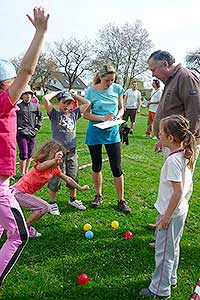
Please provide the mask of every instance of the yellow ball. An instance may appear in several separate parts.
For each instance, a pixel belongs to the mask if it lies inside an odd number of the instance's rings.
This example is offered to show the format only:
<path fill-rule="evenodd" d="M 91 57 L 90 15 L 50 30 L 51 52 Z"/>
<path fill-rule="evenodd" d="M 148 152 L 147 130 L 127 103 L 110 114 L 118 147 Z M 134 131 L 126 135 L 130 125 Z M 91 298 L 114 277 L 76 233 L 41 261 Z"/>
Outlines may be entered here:
<path fill-rule="evenodd" d="M 112 228 L 116 229 L 120 226 L 119 225 L 118 221 L 112 221 L 111 226 Z"/>
<path fill-rule="evenodd" d="M 88 231 L 92 229 L 92 226 L 88 223 L 86 223 L 83 227 L 84 231 Z"/>

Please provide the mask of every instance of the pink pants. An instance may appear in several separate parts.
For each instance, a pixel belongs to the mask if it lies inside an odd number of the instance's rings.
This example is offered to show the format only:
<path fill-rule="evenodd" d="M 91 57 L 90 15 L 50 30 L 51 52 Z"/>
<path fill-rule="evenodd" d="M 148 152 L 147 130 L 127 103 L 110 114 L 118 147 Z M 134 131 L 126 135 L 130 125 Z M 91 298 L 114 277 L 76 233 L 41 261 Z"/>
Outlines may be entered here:
<path fill-rule="evenodd" d="M 35 211 L 40 214 L 44 214 L 49 212 L 50 211 L 50 207 L 48 203 L 42 199 L 34 195 L 26 193 L 20 191 L 14 186 L 13 185 L 16 200 L 17 200 L 20 206 L 20 207 L 24 208 L 28 210 Z"/>
<path fill-rule="evenodd" d="M 14 196 L 14 190 L 9 187 L 9 180 L 4 180 L 6 181 L 1 180 L 0 183 L 0 238 L 2 234 L 4 229 L 7 231 L 7 240 L 3 245 L 0 251 L 0 285 L 2 284 L 5 278 L 8 274 L 16 262 L 25 246 L 27 242 L 29 237 L 27 228 L 26 223 L 19 205 L 17 201 Z"/>

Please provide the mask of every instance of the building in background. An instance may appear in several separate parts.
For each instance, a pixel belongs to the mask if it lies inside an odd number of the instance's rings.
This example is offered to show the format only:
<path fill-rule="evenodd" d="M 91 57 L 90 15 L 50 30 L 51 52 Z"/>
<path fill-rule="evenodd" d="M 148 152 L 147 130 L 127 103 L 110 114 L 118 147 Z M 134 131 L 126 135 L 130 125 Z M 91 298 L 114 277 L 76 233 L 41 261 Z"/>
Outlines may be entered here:
<path fill-rule="evenodd" d="M 69 88 L 69 80 L 65 73 L 60 73 L 59 76 L 54 77 L 56 78 L 50 78 L 46 87 L 48 92 L 60 90 L 68 90 Z M 83 81 L 83 80 L 78 77 L 74 82 L 72 86 L 72 89 L 78 94 L 84 96 L 85 90 L 87 86 Z"/>
<path fill-rule="evenodd" d="M 69 80 L 66 74 L 59 72 L 61 73 L 56 74 L 56 76 L 48 79 L 48 82 L 45 87 L 45 93 L 50 93 L 48 92 L 55 91 L 68 90 L 69 88 Z M 84 96 L 86 87 L 88 86 L 83 82 L 83 80 L 78 77 L 74 82 L 72 86 L 72 89 L 78 94 L 82 96 Z M 40 87 L 35 86 L 34 89 L 34 90 L 38 96 L 42 96 L 44 93 L 43 89 Z"/>

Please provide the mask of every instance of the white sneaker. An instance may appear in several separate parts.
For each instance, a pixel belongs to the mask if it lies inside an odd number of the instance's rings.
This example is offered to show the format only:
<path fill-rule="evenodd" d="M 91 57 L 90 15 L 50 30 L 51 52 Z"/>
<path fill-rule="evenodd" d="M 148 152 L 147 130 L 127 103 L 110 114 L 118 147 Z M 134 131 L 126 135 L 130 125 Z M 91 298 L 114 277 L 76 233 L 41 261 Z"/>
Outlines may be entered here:
<path fill-rule="evenodd" d="M 60 216 L 60 213 L 57 203 L 51 203 L 49 204 L 50 206 L 50 213 L 53 215 Z"/>
<path fill-rule="evenodd" d="M 82 203 L 82 201 L 78 200 L 73 200 L 75 201 L 70 201 L 67 203 L 71 206 L 76 208 L 80 210 L 86 210 L 86 208 Z"/>
<path fill-rule="evenodd" d="M 42 234 L 38 232 L 37 232 L 35 228 L 31 226 L 31 227 L 28 228 L 29 233 L 29 237 L 31 238 L 40 237 Z"/>
<path fill-rule="evenodd" d="M 152 138 L 153 140 L 157 140 L 159 139 L 155 136 L 153 136 Z"/>

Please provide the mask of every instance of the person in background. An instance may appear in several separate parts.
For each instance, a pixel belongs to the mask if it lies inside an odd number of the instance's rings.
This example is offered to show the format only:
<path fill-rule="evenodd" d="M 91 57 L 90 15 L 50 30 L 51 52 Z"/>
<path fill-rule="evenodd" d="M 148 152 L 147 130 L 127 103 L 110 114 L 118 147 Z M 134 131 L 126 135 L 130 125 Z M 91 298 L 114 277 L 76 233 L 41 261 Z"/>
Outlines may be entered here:
<path fill-rule="evenodd" d="M 39 105 L 39 98 L 38 100 L 36 92 L 33 91 L 33 96 L 31 100 L 32 103 Z"/>
<path fill-rule="evenodd" d="M 27 16 L 28 18 L 35 28 L 36 30 L 31 43 L 22 60 L 17 75 L 13 65 L 6 60 L 0 59 L 0 142 L 0 238 L 4 229 L 7 231 L 7 238 L 0 250 L 0 286 L 1 286 L 5 278 L 9 273 L 18 259 L 28 240 L 29 235 L 25 220 L 19 205 L 14 196 L 14 189 L 9 187 L 9 178 L 15 174 L 16 168 L 16 128 L 17 124 L 16 115 L 17 108 L 16 104 L 20 97 L 23 90 L 30 80 L 34 72 L 40 53 L 45 34 L 47 30 L 49 16 L 42 7 L 38 8 L 34 8 L 34 17 Z"/>
<path fill-rule="evenodd" d="M 101 67 L 101 68 L 94 78 L 92 86 L 89 86 L 86 91 L 85 97 L 90 100 L 91 104 L 84 112 L 84 116 L 89 122 L 86 135 L 86 143 L 89 149 L 92 161 L 92 177 L 96 193 L 94 199 L 90 205 L 94 208 L 100 207 L 103 202 L 102 189 L 102 146 L 105 145 L 106 150 L 109 160 L 114 180 L 114 184 L 117 194 L 117 208 L 125 213 L 130 213 L 131 209 L 128 205 L 124 198 L 124 179 L 121 167 L 121 150 L 119 130 L 118 125 L 113 126 L 106 129 L 102 129 L 98 128 L 94 125 L 100 122 L 115 120 L 120 119 L 124 113 L 123 104 L 123 97 L 124 89 L 119 84 L 115 83 L 116 72 L 113 66 L 108 64 Z"/>
<path fill-rule="evenodd" d="M 148 288 L 145 288 L 140 291 L 140 296 L 152 298 L 161 297 L 166 298 L 171 296 L 171 288 L 177 287 L 177 271 L 179 260 L 180 246 L 180 242 L 182 235 L 184 226 L 188 211 L 188 202 L 192 193 L 192 176 L 194 164 L 196 157 L 196 143 L 195 138 L 189 128 L 189 122 L 182 115 L 172 115 L 162 119 L 159 126 L 159 134 L 160 142 L 163 147 L 168 147 L 170 152 L 169 155 L 165 161 L 161 171 L 157 200 L 154 206 L 158 212 L 158 216 L 156 225 L 158 230 L 157 230 L 155 246 L 155 269 L 152 275 L 151 282 Z"/>
<path fill-rule="evenodd" d="M 175 59 L 168 51 L 158 50 L 153 52 L 148 59 L 149 68 L 153 76 L 160 80 L 165 84 L 164 88 L 157 111 L 154 120 L 154 133 L 158 138 L 160 120 L 165 117 L 169 116 L 173 114 L 179 114 L 185 117 L 189 120 L 190 129 L 194 135 L 196 139 L 197 143 L 197 153 L 196 160 L 198 157 L 200 145 L 200 82 L 196 75 L 188 69 L 181 66 L 181 64 L 176 64 Z M 162 147 L 159 141 L 155 147 L 155 151 L 159 152 L 163 150 L 164 158 L 165 160 L 169 154 L 169 150 L 165 146 L 162 150 Z M 149 224 L 146 226 L 150 229 L 155 230 L 156 227 L 155 224 Z"/>
<path fill-rule="evenodd" d="M 154 89 L 153 90 L 151 94 L 150 100 L 148 101 L 148 105 L 149 109 L 148 116 L 147 131 L 146 129 L 145 137 L 151 137 L 155 115 L 161 98 L 162 92 L 160 88 L 160 81 L 156 79 L 153 79 L 153 81 L 152 85 Z M 155 133 L 152 139 L 157 139 L 157 135 L 156 137 Z"/>
<path fill-rule="evenodd" d="M 134 81 L 132 83 L 131 89 L 130 87 L 125 93 L 124 100 L 124 111 L 123 120 L 128 121 L 128 120 L 130 116 L 130 133 L 133 133 L 133 131 L 135 123 L 136 113 L 139 112 L 140 112 L 141 98 L 141 93 L 137 88 L 137 83 L 138 82 Z"/>
<path fill-rule="evenodd" d="M 64 164 L 61 165 L 61 168 L 66 175 L 72 178 L 76 181 L 78 181 L 78 158 L 76 150 L 76 123 L 80 118 L 82 113 L 86 110 L 89 105 L 89 101 L 82 97 L 78 95 L 75 96 L 80 102 L 82 104 L 74 110 L 72 110 L 72 105 L 74 101 L 74 96 L 69 92 L 64 91 L 62 92 L 53 92 L 44 96 L 43 99 L 43 104 L 49 116 L 51 122 L 52 132 L 52 136 L 53 140 L 58 142 L 62 144 L 65 148 L 65 157 Z M 56 201 L 56 194 L 60 187 L 60 178 L 57 176 L 55 176 L 49 181 L 48 186 L 50 194 L 50 204 L 51 210 L 50 212 L 54 215 L 61 215 Z M 70 192 L 70 198 L 68 202 L 69 205 L 76 208 L 80 210 L 85 210 L 86 208 L 81 201 L 76 198 L 76 189 L 73 187 L 67 184 Z M 58 112 L 50 102 L 53 97 L 56 97 L 59 109 Z"/>
<path fill-rule="evenodd" d="M 71 178 L 65 175 L 61 170 L 59 166 L 61 163 L 64 156 L 65 150 L 63 146 L 58 143 L 53 141 L 49 141 L 42 145 L 35 155 L 34 158 L 35 163 L 33 168 L 26 174 L 13 186 L 14 190 L 15 196 L 21 207 L 33 211 L 26 221 L 30 237 L 40 237 L 41 235 L 32 225 L 42 217 L 46 213 L 50 211 L 50 207 L 48 203 L 37 196 L 33 195 L 35 193 L 43 187 L 53 176 L 57 176 L 71 186 L 81 191 L 90 189 L 88 185 L 81 186 L 78 184 Z"/>
<path fill-rule="evenodd" d="M 23 176 L 28 172 L 34 148 L 35 142 L 35 138 L 38 131 L 42 125 L 42 114 L 37 104 L 35 104 L 31 101 L 33 97 L 33 92 L 30 87 L 31 86 L 26 86 L 21 95 L 22 102 L 18 104 L 19 110 L 17 113 L 17 141 L 19 149 L 19 153 L 20 163 L 19 161 L 20 168 L 20 172 L 19 179 Z"/>

